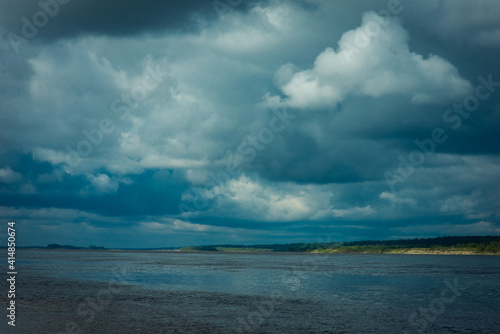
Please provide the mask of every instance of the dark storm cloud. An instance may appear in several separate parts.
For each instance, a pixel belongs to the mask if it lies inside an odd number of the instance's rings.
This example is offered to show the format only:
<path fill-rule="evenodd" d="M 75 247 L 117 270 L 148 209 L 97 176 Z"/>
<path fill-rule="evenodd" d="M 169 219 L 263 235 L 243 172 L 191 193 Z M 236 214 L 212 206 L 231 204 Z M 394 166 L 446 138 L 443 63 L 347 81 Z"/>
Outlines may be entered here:
<path fill-rule="evenodd" d="M 181 194 L 188 185 L 172 171 L 166 170 L 153 170 L 137 175 L 123 175 L 120 180 L 125 180 L 116 191 L 103 192 L 84 175 L 73 175 L 65 174 L 62 183 L 58 181 L 54 174 L 54 168 L 49 163 L 34 161 L 31 155 L 11 153 L 4 155 L 3 163 L 16 166 L 16 173 L 21 174 L 21 178 L 16 178 L 11 182 L 0 182 L 0 203 L 5 206 L 32 208 L 36 209 L 50 207 L 86 211 L 105 216 L 117 216 L 121 215 L 134 216 L 159 215 L 174 215 L 178 213 L 178 206 Z M 107 175 L 105 170 L 97 170 L 96 175 Z"/>
<path fill-rule="evenodd" d="M 330 235 L 336 240 L 391 238 L 456 234 L 499 234 L 500 154 L 500 75 L 497 55 L 500 44 L 497 1 L 477 3 L 440 0 L 422 2 L 400 1 L 361 1 L 354 3 L 315 0 L 301 1 L 239 2 L 220 19 L 212 1 L 101 2 L 73 0 L 59 6 L 59 10 L 29 43 L 19 45 L 18 53 L 12 52 L 8 31 L 20 34 L 23 16 L 31 20 L 40 8 L 36 1 L 5 1 L 1 3 L 0 78 L 0 203 L 2 219 L 18 218 L 31 241 L 59 242 L 61 238 L 84 246 L 107 235 L 112 246 L 134 244 L 163 246 L 189 244 L 313 241 L 320 236 Z M 456 104 L 474 103 L 475 88 L 485 80 L 491 81 L 489 93 L 469 115 L 455 108 Z M 434 129 L 443 128 L 447 138 L 428 151 Z M 154 89 L 144 89 L 153 68 L 162 75 Z M 110 119 L 114 130 L 105 134 L 99 132 L 102 119 Z M 392 188 L 386 181 L 386 173 L 402 173 Z M 277 123 L 276 113 L 285 110 L 295 117 Z M 236 163 L 240 169 L 226 178 L 227 163 Z M 408 162 L 417 156 L 426 160 L 414 167 Z M 363 43 L 362 32 L 371 34 L 370 43 Z M 191 207 L 184 217 L 179 204 Z M 427 142 L 423 150 L 415 141 Z"/>
<path fill-rule="evenodd" d="M 48 40 L 63 38 L 71 38 L 76 36 L 89 34 L 115 36 L 130 36 L 147 33 L 154 33 L 168 30 L 181 32 L 198 30 L 204 22 L 208 22 L 220 18 L 219 13 L 225 13 L 232 10 L 239 11 L 246 11 L 254 0 L 240 1 L 231 1 L 234 6 L 230 5 L 227 1 L 221 1 L 219 7 L 214 6 L 214 1 L 200 0 L 150 0 L 141 2 L 132 0 L 113 0 L 109 1 L 89 0 L 60 0 L 24 1 L 6 0 L 0 4 L 2 25 L 8 30 L 22 36 L 22 29 L 25 24 L 23 18 L 27 18 L 30 23 L 43 18 L 37 18 L 37 13 L 41 11 L 50 14 L 49 22 L 40 29 L 40 38 Z"/>

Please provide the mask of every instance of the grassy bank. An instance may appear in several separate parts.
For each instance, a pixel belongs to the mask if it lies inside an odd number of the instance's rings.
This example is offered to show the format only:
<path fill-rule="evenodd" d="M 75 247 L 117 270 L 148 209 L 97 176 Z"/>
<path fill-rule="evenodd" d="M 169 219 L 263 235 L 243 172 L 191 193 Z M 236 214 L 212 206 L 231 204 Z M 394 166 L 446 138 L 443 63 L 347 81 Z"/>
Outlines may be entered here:
<path fill-rule="evenodd" d="M 450 236 L 448 237 L 424 238 L 389 240 L 378 240 L 346 242 L 312 243 L 278 244 L 270 245 L 218 245 L 187 247 L 183 247 L 178 250 L 182 251 L 205 251 L 228 252 L 292 252 L 315 253 L 360 253 L 383 254 L 449 254 L 472 255 L 476 254 L 485 255 L 500 255 L 500 236 Z"/>

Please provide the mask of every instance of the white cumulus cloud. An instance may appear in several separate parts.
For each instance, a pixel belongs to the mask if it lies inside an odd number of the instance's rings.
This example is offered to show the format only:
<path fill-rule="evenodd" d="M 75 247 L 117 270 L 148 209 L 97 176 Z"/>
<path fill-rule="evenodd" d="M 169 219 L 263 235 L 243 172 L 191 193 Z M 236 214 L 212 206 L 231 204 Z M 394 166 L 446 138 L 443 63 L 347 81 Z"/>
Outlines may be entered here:
<path fill-rule="evenodd" d="M 292 69 L 290 63 L 279 69 L 276 80 L 286 98 L 280 100 L 275 96 L 267 96 L 268 103 L 275 106 L 279 104 L 301 109 L 316 108 L 332 108 L 350 96 L 361 96 L 378 97 L 390 94 L 401 94 L 407 96 L 413 103 L 443 103 L 463 95 L 470 91 L 471 87 L 469 82 L 461 78 L 456 68 L 446 60 L 436 55 L 424 56 L 410 51 L 408 43 L 409 38 L 407 32 L 396 19 L 386 20 L 371 11 L 363 15 L 362 24 L 356 29 L 345 32 L 338 43 L 339 47 L 337 51 L 329 47 L 317 56 L 312 69 L 291 73 Z"/>

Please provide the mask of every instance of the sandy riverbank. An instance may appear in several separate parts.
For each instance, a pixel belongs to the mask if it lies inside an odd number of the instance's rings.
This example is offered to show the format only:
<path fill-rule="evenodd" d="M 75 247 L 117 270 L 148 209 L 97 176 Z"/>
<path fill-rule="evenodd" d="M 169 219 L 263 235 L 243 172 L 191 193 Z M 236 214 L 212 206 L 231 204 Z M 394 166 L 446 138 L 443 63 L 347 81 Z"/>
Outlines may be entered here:
<path fill-rule="evenodd" d="M 352 254 L 389 254 L 387 255 L 396 254 L 403 254 L 426 255 L 495 255 L 499 256 L 500 254 L 496 253 L 479 252 L 464 250 L 448 250 L 417 248 L 411 248 L 407 249 L 391 249 L 385 250 L 381 252 L 373 251 L 362 251 L 342 250 L 336 249 L 317 251 L 313 251 L 310 253 L 321 253 L 332 254 L 330 253 L 345 254 L 347 253 Z"/>

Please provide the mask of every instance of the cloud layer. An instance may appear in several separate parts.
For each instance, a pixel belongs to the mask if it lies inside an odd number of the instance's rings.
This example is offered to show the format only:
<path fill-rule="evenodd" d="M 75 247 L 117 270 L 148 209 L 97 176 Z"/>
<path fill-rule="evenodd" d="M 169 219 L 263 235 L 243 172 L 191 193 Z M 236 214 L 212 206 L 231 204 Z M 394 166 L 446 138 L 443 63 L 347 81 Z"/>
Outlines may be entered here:
<path fill-rule="evenodd" d="M 215 8 L 211 2 L 195 1 L 106 3 L 46 0 L 43 4 L 8 1 L 0 4 L 1 32 L 0 91 L 0 199 L 2 220 L 16 219 L 24 232 L 23 245 L 60 242 L 82 245 L 101 243 L 109 247 L 153 247 L 234 242 L 243 243 L 311 241 L 328 236 L 337 240 L 413 237 L 463 234 L 499 234 L 500 75 L 497 56 L 499 26 L 493 15 L 498 5 L 494 0 L 478 4 L 438 0 L 421 3 L 360 1 L 356 5 L 317 0 L 256 2 L 223 2 L 228 6 Z M 431 154 L 420 143 L 427 142 L 439 128 L 446 139 L 434 144 Z M 387 175 L 399 178 L 397 183 L 387 184 Z M 38 31 L 26 38 L 31 23 Z M 425 157 L 421 165 L 410 162 Z"/>

